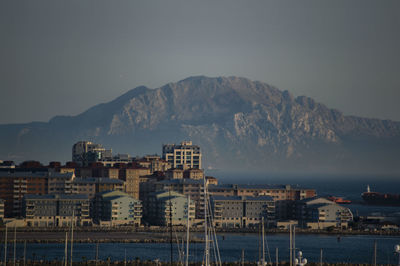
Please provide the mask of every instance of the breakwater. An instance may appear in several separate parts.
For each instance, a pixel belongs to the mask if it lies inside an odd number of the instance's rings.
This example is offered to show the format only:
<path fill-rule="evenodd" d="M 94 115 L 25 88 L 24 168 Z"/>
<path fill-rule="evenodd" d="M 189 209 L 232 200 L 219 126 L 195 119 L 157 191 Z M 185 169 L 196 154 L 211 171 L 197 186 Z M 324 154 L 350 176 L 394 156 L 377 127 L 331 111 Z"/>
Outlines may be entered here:
<path fill-rule="evenodd" d="M 100 228 L 87 228 L 83 227 L 75 229 L 74 240 L 75 243 L 165 243 L 169 242 L 169 228 L 165 227 L 151 228 L 140 227 Z M 17 242 L 40 243 L 63 243 L 65 240 L 65 232 L 69 232 L 69 228 L 17 228 Z M 361 235 L 370 236 L 400 236 L 400 231 L 378 230 L 365 231 L 363 230 L 313 230 L 296 228 L 297 235 L 325 235 L 338 237 L 347 236 L 357 236 Z M 217 229 L 218 235 L 222 237 L 227 234 L 251 234 L 255 235 L 259 232 L 258 228 L 244 228 L 240 229 Z M 191 235 L 190 242 L 195 243 L 203 242 L 202 232 L 203 228 L 191 229 Z M 267 235 L 288 235 L 288 230 L 280 229 L 269 229 L 265 231 Z M 187 230 L 183 227 L 174 227 L 174 234 L 181 239 Z M 0 231 L 0 239 L 4 239 L 4 227 Z M 9 229 L 10 238 L 13 230 Z"/>

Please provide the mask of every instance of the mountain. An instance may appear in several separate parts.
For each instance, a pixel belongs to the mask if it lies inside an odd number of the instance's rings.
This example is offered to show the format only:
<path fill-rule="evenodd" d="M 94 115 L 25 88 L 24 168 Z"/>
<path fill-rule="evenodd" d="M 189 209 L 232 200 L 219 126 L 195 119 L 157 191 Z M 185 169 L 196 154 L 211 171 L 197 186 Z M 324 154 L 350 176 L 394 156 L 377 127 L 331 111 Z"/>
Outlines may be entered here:
<path fill-rule="evenodd" d="M 0 159 L 20 161 L 30 159 L 40 160 L 46 163 L 51 160 L 70 161 L 72 144 L 80 140 L 91 140 L 113 149 L 113 153 L 126 153 L 137 155 L 160 153 L 162 143 L 177 143 L 183 140 L 191 140 L 202 148 L 205 167 L 228 170 L 254 170 L 272 172 L 311 173 L 325 173 L 396 174 L 400 173 L 398 161 L 400 157 L 400 123 L 393 121 L 346 116 L 338 110 L 330 109 L 306 96 L 295 97 L 287 91 L 283 91 L 264 83 L 237 77 L 224 77 L 212 78 L 200 76 L 190 78 L 155 89 L 138 87 L 107 103 L 97 105 L 76 116 L 56 116 L 47 123 L 37 122 L 25 124 L 0 125 Z"/>

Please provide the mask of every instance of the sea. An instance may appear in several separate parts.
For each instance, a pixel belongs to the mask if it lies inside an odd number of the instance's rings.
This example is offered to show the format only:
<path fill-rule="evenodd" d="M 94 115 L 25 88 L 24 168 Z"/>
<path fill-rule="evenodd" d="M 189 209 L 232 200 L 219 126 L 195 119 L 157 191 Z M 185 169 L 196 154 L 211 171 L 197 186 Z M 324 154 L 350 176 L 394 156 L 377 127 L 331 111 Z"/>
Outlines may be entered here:
<path fill-rule="evenodd" d="M 339 196 L 351 200 L 352 204 L 347 205 L 352 211 L 355 216 L 378 215 L 394 216 L 400 214 L 400 207 L 392 207 L 372 206 L 363 204 L 361 197 L 362 192 L 366 191 L 367 185 L 374 191 L 385 193 L 400 193 L 400 177 L 390 176 L 282 176 L 273 175 L 229 173 L 216 171 L 218 172 L 206 173 L 217 177 L 221 183 L 246 184 L 286 184 L 306 188 L 314 188 L 319 196 Z M 353 263 L 373 263 L 374 257 L 374 247 L 376 244 L 377 264 L 398 264 L 399 256 L 394 251 L 394 246 L 400 244 L 400 236 L 358 235 L 327 235 L 313 234 L 307 235 L 297 234 L 296 239 L 296 249 L 302 251 L 304 256 L 308 261 L 336 263 L 340 262 Z M 131 261 L 135 260 L 148 261 L 170 261 L 170 245 L 166 243 L 100 243 L 98 247 L 98 259 L 105 261 Z M 222 262 L 236 262 L 241 260 L 243 253 L 245 261 L 257 262 L 260 257 L 260 237 L 256 234 L 224 233 L 217 235 L 218 248 Z M 26 247 L 26 259 L 41 261 L 56 260 L 62 262 L 65 248 L 63 244 L 28 243 Z M 266 236 L 266 261 L 275 262 L 277 257 L 279 261 L 289 261 L 289 234 L 274 234 Z M 73 260 L 78 261 L 94 260 L 96 256 L 96 244 L 86 243 L 74 243 Z M 190 243 L 189 260 L 199 262 L 203 260 L 204 244 L 200 243 Z M 173 260 L 178 261 L 184 249 L 183 245 L 173 244 Z M 16 259 L 22 259 L 24 251 L 23 244 L 18 242 L 16 250 Z M 8 258 L 13 260 L 13 245 L 9 242 L 8 249 Z M 4 258 L 4 242 L 0 247 L 0 258 Z M 211 250 L 212 255 L 216 254 Z"/>
<path fill-rule="evenodd" d="M 304 257 L 310 262 L 320 262 L 322 252 L 322 261 L 332 263 L 353 263 L 372 264 L 374 260 L 374 247 L 376 242 L 377 258 L 377 264 L 397 264 L 398 258 L 394 251 L 394 246 L 400 243 L 400 236 L 386 236 L 364 235 L 347 236 L 325 235 L 296 235 L 296 251 L 302 251 Z M 98 259 L 104 261 L 132 261 L 136 260 L 145 261 L 170 261 L 170 244 L 166 243 L 99 243 L 98 248 Z M 244 254 L 244 260 L 252 262 L 259 261 L 260 255 L 260 237 L 256 234 L 242 234 L 227 233 L 218 235 L 217 239 L 221 261 L 226 262 L 239 262 Z M 26 259 L 37 261 L 64 261 L 64 244 L 46 243 L 27 243 L 26 248 Z M 275 262 L 277 257 L 280 262 L 289 260 L 289 238 L 288 234 L 265 235 L 265 257 L 267 262 Z M 96 260 L 97 244 L 87 243 L 74 243 L 73 248 L 73 261 L 81 261 Z M 194 263 L 203 261 L 204 243 L 190 243 L 189 260 Z M 184 245 L 174 243 L 173 248 L 173 261 L 179 261 L 183 257 Z M 16 260 L 23 260 L 24 245 L 18 242 L 16 250 Z M 13 259 L 13 244 L 9 242 L 7 256 L 9 261 Z M 4 243 L 1 247 L 1 258 L 4 259 Z M 215 257 L 214 249 L 210 249 L 211 258 Z"/>

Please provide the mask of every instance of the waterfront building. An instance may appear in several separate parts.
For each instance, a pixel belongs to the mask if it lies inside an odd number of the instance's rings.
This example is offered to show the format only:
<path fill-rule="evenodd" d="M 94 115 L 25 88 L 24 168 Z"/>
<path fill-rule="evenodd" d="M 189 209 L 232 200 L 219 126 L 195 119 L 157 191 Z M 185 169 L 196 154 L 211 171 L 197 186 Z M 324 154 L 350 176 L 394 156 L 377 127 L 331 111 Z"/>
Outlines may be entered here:
<path fill-rule="evenodd" d="M 298 200 L 314 197 L 317 195 L 315 189 L 311 189 L 298 187 L 294 187 L 289 185 L 267 185 L 259 184 L 261 185 L 231 184 L 226 184 L 224 185 L 209 185 L 209 191 L 211 195 L 216 196 L 248 196 L 252 197 L 269 196 L 273 198 L 275 202 L 276 206 L 276 219 L 281 220 L 293 219 L 294 214 L 293 213 L 294 202 Z"/>
<path fill-rule="evenodd" d="M 191 141 L 184 141 L 179 144 L 163 144 L 163 153 L 162 155 L 164 160 L 172 164 L 172 168 L 178 168 L 183 170 L 193 168 L 198 169 L 202 169 L 202 156 L 199 145 L 193 145 Z"/>
<path fill-rule="evenodd" d="M 18 217 L 22 215 L 22 200 L 25 195 L 35 194 L 38 195 L 43 195 L 51 193 L 56 193 L 57 190 L 63 192 L 67 191 L 61 186 L 64 184 L 68 184 L 69 180 L 73 178 L 73 173 L 66 173 L 62 174 L 57 172 L 41 171 L 43 170 L 26 172 L 15 169 L 11 171 L 0 171 L 0 195 L 5 201 L 5 217 Z M 50 181 L 50 188 L 49 185 L 49 179 Z"/>
<path fill-rule="evenodd" d="M 172 191 L 160 191 L 150 194 L 147 204 L 146 213 L 146 221 L 153 225 L 168 226 L 172 221 L 172 225 L 187 225 L 187 220 L 189 217 L 189 222 L 193 223 L 195 216 L 195 203 L 191 198 L 189 202 L 188 196 Z"/>
<path fill-rule="evenodd" d="M 306 199 L 296 202 L 296 218 L 299 222 L 299 225 L 306 228 L 319 229 L 324 229 L 328 227 L 347 227 L 349 222 L 353 221 L 353 215 L 350 209 L 339 205 L 332 201 L 328 200 L 324 198 L 319 198 L 315 197 L 315 198 Z"/>
<path fill-rule="evenodd" d="M 126 193 L 118 191 L 105 191 L 100 193 L 96 194 L 93 211 L 93 216 L 95 221 L 101 225 L 105 226 L 128 225 L 133 225 L 138 226 L 141 224 L 142 212 L 142 202 L 132 197 Z"/>
<path fill-rule="evenodd" d="M 85 195 L 74 195 L 59 194 L 55 195 L 25 195 L 23 201 L 23 216 L 25 217 L 27 225 L 36 227 L 61 226 L 70 226 L 72 221 L 76 226 L 86 226 L 91 225 L 91 220 L 89 214 L 89 198 Z"/>
<path fill-rule="evenodd" d="M 204 180 L 180 179 L 173 179 L 171 180 L 165 180 L 154 182 L 153 186 L 149 189 L 152 189 L 152 192 L 167 191 L 171 190 L 189 197 L 195 202 L 196 210 L 195 214 L 197 219 L 201 219 L 204 218 Z"/>
<path fill-rule="evenodd" d="M 257 226 L 260 224 L 263 217 L 266 226 L 270 226 L 275 224 L 275 203 L 272 197 L 268 196 L 251 197 L 241 196 L 212 196 L 211 200 L 213 211 L 213 216 L 215 227 L 234 228 L 243 228 Z"/>

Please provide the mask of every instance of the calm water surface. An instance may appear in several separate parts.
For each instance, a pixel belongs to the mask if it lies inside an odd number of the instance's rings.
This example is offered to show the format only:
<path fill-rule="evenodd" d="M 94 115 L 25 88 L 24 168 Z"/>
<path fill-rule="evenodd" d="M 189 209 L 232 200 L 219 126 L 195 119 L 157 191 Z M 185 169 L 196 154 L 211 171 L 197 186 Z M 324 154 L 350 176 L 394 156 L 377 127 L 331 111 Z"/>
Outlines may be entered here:
<path fill-rule="evenodd" d="M 296 235 L 296 248 L 303 251 L 304 256 L 310 261 L 318 262 L 320 258 L 320 250 L 323 249 L 323 262 L 337 262 L 370 263 L 373 261 L 373 253 L 374 243 L 376 240 L 377 246 L 377 259 L 378 263 L 384 264 L 388 263 L 397 264 L 397 259 L 393 251 L 396 244 L 400 244 L 400 237 L 366 236 L 341 236 L 339 241 L 337 236 L 317 235 Z M 170 245 L 165 243 L 104 243 L 99 245 L 99 259 L 104 260 L 108 258 L 112 261 L 122 261 L 125 257 L 125 251 L 127 260 L 133 260 L 137 258 L 141 260 L 152 260 L 159 259 L 162 261 L 169 261 L 170 257 Z M 257 261 L 259 257 L 259 237 L 255 234 L 224 234 L 219 236 L 218 239 L 222 261 L 231 262 L 240 260 L 243 248 L 246 261 Z M 64 255 L 64 244 L 27 244 L 27 258 L 38 260 L 62 260 Z M 266 236 L 266 256 L 267 260 L 275 261 L 275 256 L 276 248 L 278 248 L 278 257 L 280 261 L 285 260 L 287 261 L 289 257 L 288 251 L 289 241 L 288 235 L 279 234 Z M 91 244 L 82 243 L 78 244 L 74 244 L 74 261 L 94 260 L 96 255 L 96 244 Z M 190 261 L 201 261 L 203 257 L 203 243 L 190 244 Z M 17 258 L 23 257 L 23 244 L 17 244 Z M 8 250 L 8 258 L 13 259 L 13 246 L 9 243 Z M 174 260 L 178 260 L 177 244 L 174 244 Z M 1 247 L 1 257 L 3 260 L 4 252 L 4 247 Z"/>

